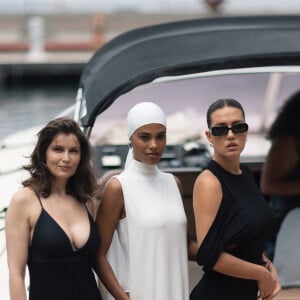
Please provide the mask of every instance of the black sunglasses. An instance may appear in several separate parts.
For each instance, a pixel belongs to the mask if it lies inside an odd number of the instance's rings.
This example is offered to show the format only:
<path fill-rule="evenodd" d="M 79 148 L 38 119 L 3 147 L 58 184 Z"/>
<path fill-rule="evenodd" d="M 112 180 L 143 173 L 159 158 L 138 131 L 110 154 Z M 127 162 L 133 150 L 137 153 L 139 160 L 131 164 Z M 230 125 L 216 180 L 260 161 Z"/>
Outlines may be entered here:
<path fill-rule="evenodd" d="M 228 134 L 229 130 L 233 130 L 231 131 L 236 134 L 248 132 L 248 124 L 246 123 L 238 123 L 236 124 L 235 124 L 230 127 L 229 127 L 226 125 L 220 125 L 212 127 L 210 130 L 213 136 L 224 136 Z"/>

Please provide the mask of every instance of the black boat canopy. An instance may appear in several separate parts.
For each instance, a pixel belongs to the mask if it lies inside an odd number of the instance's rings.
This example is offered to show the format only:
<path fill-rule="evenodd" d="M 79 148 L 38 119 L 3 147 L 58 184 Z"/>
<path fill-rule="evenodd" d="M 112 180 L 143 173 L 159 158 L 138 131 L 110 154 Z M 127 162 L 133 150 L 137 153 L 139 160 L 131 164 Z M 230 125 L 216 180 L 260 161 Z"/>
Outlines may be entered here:
<path fill-rule="evenodd" d="M 228 17 L 190 20 L 169 23 L 141 28 L 127 32 L 115 38 L 99 49 L 87 64 L 82 73 L 80 80 L 79 88 L 82 92 L 82 99 L 86 99 L 86 115 L 81 119 L 82 127 L 92 127 L 97 116 L 105 110 L 121 95 L 140 85 L 150 82 L 158 77 L 184 75 L 216 70 L 252 67 L 300 65 L 300 16 L 293 15 L 279 16 L 270 16 Z"/>

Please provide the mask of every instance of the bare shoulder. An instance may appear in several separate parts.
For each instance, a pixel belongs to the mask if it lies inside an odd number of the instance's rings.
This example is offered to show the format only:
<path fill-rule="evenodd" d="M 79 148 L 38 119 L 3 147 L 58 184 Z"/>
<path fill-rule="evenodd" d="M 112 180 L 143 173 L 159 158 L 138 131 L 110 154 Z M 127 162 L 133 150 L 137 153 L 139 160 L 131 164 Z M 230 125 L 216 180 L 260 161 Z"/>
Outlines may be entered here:
<path fill-rule="evenodd" d="M 221 202 L 222 196 L 222 190 L 221 185 L 217 177 L 212 173 L 208 170 L 204 170 L 197 178 L 194 185 L 193 194 L 193 198 L 194 208 L 198 207 L 202 211 L 210 211 L 212 215 L 216 215 L 215 214 Z"/>
<path fill-rule="evenodd" d="M 106 198 L 108 197 L 107 196 L 113 193 L 114 197 L 122 190 L 120 182 L 115 178 L 113 177 L 121 173 L 121 170 L 117 169 L 119 170 L 112 170 L 107 172 L 102 175 L 98 181 L 98 187 L 94 197 L 87 202 L 89 209 L 92 213 L 92 215 L 96 215 L 97 210 L 100 206 L 101 202 L 103 202 L 105 195 L 105 190 L 106 192 Z"/>
<path fill-rule="evenodd" d="M 10 216 L 13 216 L 21 218 L 22 217 L 26 217 L 26 218 L 31 216 L 33 212 L 37 210 L 39 205 L 37 198 L 37 197 L 34 192 L 30 188 L 26 187 L 25 188 L 21 188 L 21 189 L 14 193 L 9 204 L 6 216 L 8 218 L 10 218 Z"/>
<path fill-rule="evenodd" d="M 219 181 L 215 175 L 211 172 L 209 170 L 205 170 L 201 172 L 196 179 L 195 183 L 194 188 L 201 187 L 201 189 L 219 189 L 221 186 Z"/>
<path fill-rule="evenodd" d="M 12 197 L 10 202 L 9 206 L 16 206 L 14 205 L 21 206 L 26 206 L 30 205 L 33 201 L 33 200 L 37 198 L 37 197 L 33 190 L 27 187 L 24 187 L 15 192 Z"/>
<path fill-rule="evenodd" d="M 107 182 L 104 188 L 104 195 L 107 192 L 113 193 L 115 194 L 122 193 L 122 186 L 120 182 L 117 178 L 113 177 Z"/>
<path fill-rule="evenodd" d="M 123 209 L 124 203 L 124 198 L 122 189 L 122 185 L 118 179 L 114 177 L 109 180 L 105 186 L 103 194 L 103 197 L 101 202 L 100 207 L 105 207 L 109 209 L 119 209 L 117 210 Z"/>
<path fill-rule="evenodd" d="M 111 170 L 104 173 L 100 178 L 98 182 L 99 186 L 103 189 L 104 189 L 107 183 L 108 182 L 110 181 L 112 177 L 117 175 L 121 173 L 123 171 L 119 169 L 114 169 L 116 170 Z"/>

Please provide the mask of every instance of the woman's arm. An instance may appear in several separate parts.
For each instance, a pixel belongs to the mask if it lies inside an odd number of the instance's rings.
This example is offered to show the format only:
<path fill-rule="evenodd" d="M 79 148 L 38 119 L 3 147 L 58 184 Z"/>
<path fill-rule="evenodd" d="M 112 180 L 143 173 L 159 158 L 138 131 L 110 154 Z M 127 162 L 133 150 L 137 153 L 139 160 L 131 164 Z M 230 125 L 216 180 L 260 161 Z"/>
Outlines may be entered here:
<path fill-rule="evenodd" d="M 222 197 L 222 191 L 221 186 L 217 178 L 209 171 L 205 170 L 197 178 L 194 186 L 193 197 L 193 203 L 195 219 L 197 240 L 198 248 L 200 248 L 208 232 L 214 221 L 221 203 Z M 260 287 L 260 292 L 263 297 L 269 296 L 273 291 L 275 287 L 275 282 L 270 273 L 265 267 L 242 260 L 226 252 L 222 252 L 213 267 L 213 270 L 226 275 L 239 278 L 257 280 Z"/>
<path fill-rule="evenodd" d="M 7 258 L 9 273 L 10 300 L 26 300 L 26 295 L 25 282 L 24 282 L 27 260 L 30 237 L 30 217 L 29 210 L 30 206 L 27 200 L 28 192 L 24 189 L 22 189 L 13 196 L 11 200 L 6 214 L 5 223 L 6 242 L 7 252 Z"/>
<path fill-rule="evenodd" d="M 217 214 L 219 207 L 221 203 L 222 196 L 222 192 L 220 184 L 214 175 L 209 171 L 205 170 L 198 176 L 195 182 L 193 192 L 193 206 L 195 221 L 196 230 L 197 244 L 199 249 L 202 243 L 210 228 Z"/>
<path fill-rule="evenodd" d="M 263 193 L 269 195 L 280 195 L 284 196 L 300 194 L 300 180 L 291 180 L 287 177 L 290 173 L 296 166 L 299 162 L 299 156 L 297 148 L 297 142 L 295 137 L 291 136 L 282 136 L 273 140 L 273 141 L 262 170 L 260 185 Z"/>
<path fill-rule="evenodd" d="M 219 258 L 213 268 L 217 272 L 234 277 L 242 278 L 244 279 L 257 280 L 261 299 L 272 299 L 271 297 L 277 288 L 277 284 L 276 279 L 272 273 L 268 269 L 263 266 L 245 261 L 238 258 L 226 252 L 222 252 Z"/>
<path fill-rule="evenodd" d="M 187 231 L 187 243 L 188 255 L 188 259 L 192 261 L 196 261 L 197 251 L 198 250 L 197 243 L 191 236 Z M 174 176 L 176 182 L 180 192 L 181 196 L 182 198 L 183 196 L 183 188 L 180 179 L 176 176 Z"/>
<path fill-rule="evenodd" d="M 117 179 L 113 178 L 106 186 L 104 192 L 102 200 L 99 207 L 96 219 L 96 223 L 101 242 L 95 261 L 95 270 L 104 285 L 114 298 L 118 300 L 128 300 L 129 298 L 120 285 L 107 259 L 107 253 L 111 244 L 114 233 L 119 221 L 124 215 L 124 200 L 121 185 Z"/>

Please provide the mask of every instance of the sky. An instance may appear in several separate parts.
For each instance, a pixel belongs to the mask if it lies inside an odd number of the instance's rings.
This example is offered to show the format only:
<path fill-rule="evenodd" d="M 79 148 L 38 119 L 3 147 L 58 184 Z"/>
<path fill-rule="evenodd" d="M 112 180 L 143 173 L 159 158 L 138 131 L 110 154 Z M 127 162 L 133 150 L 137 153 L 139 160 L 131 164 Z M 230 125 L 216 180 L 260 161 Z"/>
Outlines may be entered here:
<path fill-rule="evenodd" d="M 38 12 L 90 12 L 95 11 L 109 12 L 119 10 L 134 10 L 146 12 L 194 12 L 198 10 L 200 12 L 208 8 L 204 4 L 204 0 L 153 0 L 149 1 L 133 0 L 50 0 L 0 0 L 0 13 L 13 12 L 23 13 Z M 222 8 L 225 13 L 228 12 L 236 13 L 240 12 L 245 13 L 261 12 L 278 13 L 300 13 L 300 0 L 223 0 Z"/>

